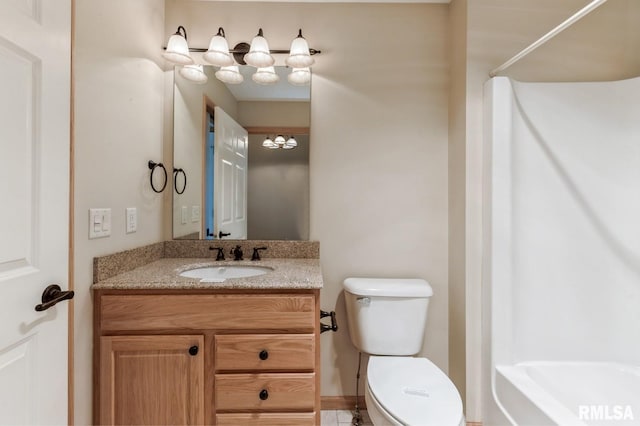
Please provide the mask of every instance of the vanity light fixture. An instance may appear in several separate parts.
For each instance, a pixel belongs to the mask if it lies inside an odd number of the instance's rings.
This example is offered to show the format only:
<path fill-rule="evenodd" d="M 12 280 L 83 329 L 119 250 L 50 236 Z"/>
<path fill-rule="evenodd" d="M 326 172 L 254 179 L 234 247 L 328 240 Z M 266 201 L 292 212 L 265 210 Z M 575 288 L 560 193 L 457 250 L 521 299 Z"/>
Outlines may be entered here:
<path fill-rule="evenodd" d="M 197 84 L 204 84 L 209 80 L 203 69 L 203 65 L 199 64 L 193 64 L 191 65 L 186 65 L 180 68 L 179 72 L 181 76 L 188 80 Z"/>
<path fill-rule="evenodd" d="M 298 36 L 292 41 L 289 56 L 285 61 L 286 65 L 293 68 L 308 68 L 315 62 L 311 55 L 307 41 L 302 35 L 302 31 L 300 28 L 299 31 Z"/>
<path fill-rule="evenodd" d="M 218 33 L 212 37 L 207 52 L 205 52 L 203 56 L 204 60 L 213 65 L 221 67 L 234 65 L 234 61 L 232 56 L 229 51 L 229 47 L 225 35 L 223 27 L 219 27 Z"/>
<path fill-rule="evenodd" d="M 167 45 L 166 50 L 163 54 L 164 58 L 174 63 L 182 65 L 189 65 L 194 63 L 193 59 L 190 55 L 187 40 L 187 35 L 186 30 L 183 26 L 179 26 L 175 34 L 170 37 Z"/>
<path fill-rule="evenodd" d="M 188 47 L 186 30 L 183 26 L 179 26 L 177 31 L 170 38 L 163 56 L 168 60 L 179 65 L 191 65 L 195 63 L 188 52 L 202 52 L 204 61 L 221 68 L 215 73 L 216 78 L 228 84 L 240 84 L 244 79 L 235 63 L 242 65 L 248 64 L 257 68 L 256 73 L 251 77 L 256 83 L 264 85 L 276 83 L 279 79 L 273 68 L 275 60 L 272 54 L 288 54 L 285 62 L 292 70 L 286 79 L 293 85 L 308 85 L 311 78 L 310 67 L 315 61 L 312 55 L 319 54 L 320 50 L 310 48 L 300 29 L 297 36 L 292 42 L 289 50 L 271 50 L 261 27 L 250 44 L 243 42 L 236 44 L 233 49 L 229 49 L 224 29 L 220 26 L 217 33 L 211 38 L 208 49 Z M 181 69 L 181 74 L 186 78 L 197 83 L 206 83 L 206 75 L 195 67 L 185 70 Z"/>
<path fill-rule="evenodd" d="M 297 146 L 297 142 L 293 136 L 290 136 L 288 140 L 282 135 L 278 135 L 272 140 L 268 135 L 265 139 L 262 144 L 263 147 L 271 149 L 293 149 Z"/>
<path fill-rule="evenodd" d="M 244 55 L 244 62 L 249 65 L 259 68 L 269 67 L 274 66 L 275 60 L 271 54 L 267 40 L 264 37 L 262 28 L 260 28 L 257 35 L 252 40 L 248 53 Z"/>

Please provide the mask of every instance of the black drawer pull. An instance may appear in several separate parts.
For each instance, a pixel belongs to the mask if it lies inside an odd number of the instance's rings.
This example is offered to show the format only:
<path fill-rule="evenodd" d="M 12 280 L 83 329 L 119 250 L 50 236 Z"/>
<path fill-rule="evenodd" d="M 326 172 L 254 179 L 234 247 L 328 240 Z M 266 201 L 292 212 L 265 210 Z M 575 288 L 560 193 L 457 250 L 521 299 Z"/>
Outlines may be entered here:
<path fill-rule="evenodd" d="M 264 401 L 265 400 L 267 400 L 269 396 L 268 391 L 266 389 L 262 389 L 259 394 L 259 398 Z"/>
<path fill-rule="evenodd" d="M 198 346 L 195 345 L 189 348 L 189 354 L 192 356 L 198 355 L 197 354 L 199 350 Z"/>
<path fill-rule="evenodd" d="M 262 350 L 259 354 L 259 358 L 262 360 L 267 360 L 269 356 L 269 354 L 267 350 Z"/>

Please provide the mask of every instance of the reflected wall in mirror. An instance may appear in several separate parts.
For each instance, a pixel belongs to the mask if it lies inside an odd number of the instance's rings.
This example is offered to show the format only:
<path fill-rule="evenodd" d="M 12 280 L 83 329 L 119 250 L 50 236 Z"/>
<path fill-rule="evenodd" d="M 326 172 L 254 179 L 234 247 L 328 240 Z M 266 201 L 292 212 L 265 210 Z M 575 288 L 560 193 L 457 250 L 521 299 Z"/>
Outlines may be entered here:
<path fill-rule="evenodd" d="M 181 169 L 185 172 L 174 172 L 173 205 L 173 239 L 240 239 L 309 240 L 309 144 L 310 86 L 292 86 L 286 82 L 287 67 L 276 67 L 281 82 L 273 86 L 261 86 L 251 80 L 252 67 L 240 67 L 245 79 L 240 85 L 226 85 L 214 77 L 217 67 L 205 66 L 204 71 L 208 78 L 206 84 L 195 84 L 181 76 L 177 66 L 174 75 L 174 170 Z M 217 190 L 224 180 L 223 167 L 216 166 L 216 155 L 223 151 L 217 147 L 223 138 L 240 147 L 235 155 L 245 152 L 247 168 L 246 180 L 237 177 L 236 167 L 229 167 L 234 177 L 233 190 L 225 192 Z M 243 140 L 238 131 L 232 136 L 216 128 L 215 110 L 220 110 L 247 131 L 249 140 Z M 262 146 L 266 137 L 273 139 L 280 134 L 287 138 L 294 135 L 297 145 L 295 149 L 270 149 Z M 246 236 L 236 229 L 226 229 L 225 221 L 230 218 L 242 220 L 243 213 L 246 226 Z M 246 200 L 229 204 L 230 197 L 246 190 Z"/>

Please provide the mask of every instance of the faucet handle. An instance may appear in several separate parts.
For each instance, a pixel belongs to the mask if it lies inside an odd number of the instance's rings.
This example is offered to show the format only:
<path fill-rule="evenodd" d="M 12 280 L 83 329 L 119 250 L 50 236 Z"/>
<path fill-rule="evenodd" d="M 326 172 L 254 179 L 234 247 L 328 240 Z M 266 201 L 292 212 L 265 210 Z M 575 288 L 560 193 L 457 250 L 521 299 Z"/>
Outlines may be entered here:
<path fill-rule="evenodd" d="M 267 247 L 254 247 L 253 250 L 253 252 L 251 260 L 254 261 L 259 261 L 261 260 L 259 252 L 261 250 L 267 250 Z"/>
<path fill-rule="evenodd" d="M 217 250 L 216 261 L 220 261 L 225 260 L 223 248 L 221 247 L 215 247 L 211 246 L 210 245 L 209 250 Z"/>

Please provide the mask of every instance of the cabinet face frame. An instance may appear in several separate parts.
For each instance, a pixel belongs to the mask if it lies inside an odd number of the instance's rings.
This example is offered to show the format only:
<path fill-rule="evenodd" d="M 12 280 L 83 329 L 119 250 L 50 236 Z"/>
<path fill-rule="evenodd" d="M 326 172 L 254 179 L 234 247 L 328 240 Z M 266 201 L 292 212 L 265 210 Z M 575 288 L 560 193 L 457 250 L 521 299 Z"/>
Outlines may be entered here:
<path fill-rule="evenodd" d="M 100 337 L 105 336 L 144 335 L 204 335 L 203 353 L 204 357 L 204 422 L 198 423 L 215 424 L 217 416 L 214 405 L 215 391 L 215 367 L 214 363 L 215 349 L 215 337 L 228 334 L 311 334 L 315 341 L 314 367 L 311 371 L 315 372 L 315 396 L 313 416 L 315 424 L 320 424 L 320 346 L 319 289 L 285 290 L 254 290 L 220 289 L 212 290 L 192 289 L 146 290 L 141 289 L 127 290 L 104 289 L 94 291 L 94 316 L 93 407 L 93 418 L 95 424 L 104 424 L 101 422 L 100 361 L 101 346 Z M 289 329 L 279 324 L 274 328 L 261 328 L 257 331 L 251 328 L 227 330 L 220 328 L 205 329 L 184 327 L 178 328 L 146 329 L 143 325 L 141 330 L 130 329 L 126 330 L 102 329 L 101 314 L 102 310 L 101 297 L 111 295 L 125 296 L 130 295 L 142 296 L 201 295 L 263 295 L 268 298 L 273 296 L 288 297 L 313 296 L 313 307 L 310 313 L 313 317 L 311 329 L 306 323 L 302 328 Z M 285 417 L 297 414 L 303 417 L 308 416 L 311 412 L 283 413 Z M 278 413 L 264 413 L 275 417 Z M 233 417 L 230 413 L 226 413 L 228 418 Z"/>

